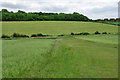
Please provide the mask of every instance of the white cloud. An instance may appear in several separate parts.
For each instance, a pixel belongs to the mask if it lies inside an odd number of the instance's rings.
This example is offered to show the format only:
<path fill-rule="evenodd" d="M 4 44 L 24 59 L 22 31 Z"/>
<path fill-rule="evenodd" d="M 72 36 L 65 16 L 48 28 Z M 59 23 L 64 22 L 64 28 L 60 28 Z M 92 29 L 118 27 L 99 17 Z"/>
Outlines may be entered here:
<path fill-rule="evenodd" d="M 118 16 L 117 13 L 118 13 L 117 11 L 118 1 L 120 0 L 3 0 L 5 1 L 1 0 L 0 1 L 0 9 L 6 8 L 7 9 L 10 11 L 16 11 L 20 9 L 21 10 L 23 10 L 27 12 L 41 12 L 39 11 L 46 12 L 59 12 L 57 13 L 62 12 L 69 13 L 78 12 L 87 16 L 90 18 L 94 19 L 99 18 L 104 18 L 108 17 L 108 18 L 112 17 L 116 17 Z"/>

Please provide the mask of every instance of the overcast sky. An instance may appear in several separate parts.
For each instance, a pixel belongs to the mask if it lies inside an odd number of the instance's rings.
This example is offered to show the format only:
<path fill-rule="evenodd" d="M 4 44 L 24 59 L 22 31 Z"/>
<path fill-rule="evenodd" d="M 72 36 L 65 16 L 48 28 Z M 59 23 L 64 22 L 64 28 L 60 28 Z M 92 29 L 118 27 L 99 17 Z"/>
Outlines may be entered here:
<path fill-rule="evenodd" d="M 92 19 L 103 18 L 114 18 L 118 17 L 118 4 L 119 0 L 0 0 L 0 9 L 8 9 L 9 11 L 13 11 L 15 12 L 19 10 L 22 10 L 28 12 L 53 12 L 62 13 L 60 12 L 69 13 L 77 12 L 79 13 L 87 16 Z"/>

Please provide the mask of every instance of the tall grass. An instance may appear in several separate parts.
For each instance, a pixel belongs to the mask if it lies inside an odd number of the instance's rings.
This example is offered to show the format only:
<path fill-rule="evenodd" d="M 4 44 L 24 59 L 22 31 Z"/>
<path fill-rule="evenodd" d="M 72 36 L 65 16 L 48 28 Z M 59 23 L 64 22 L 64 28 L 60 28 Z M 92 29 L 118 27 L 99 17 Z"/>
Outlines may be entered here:
<path fill-rule="evenodd" d="M 48 56 L 48 54 L 51 50 L 52 46 L 53 48 L 54 42 L 56 40 L 48 39 L 50 40 L 45 39 L 47 40 L 39 39 L 19 39 L 14 40 L 3 40 L 3 57 L 2 55 L 3 60 L 2 64 L 3 70 L 2 69 L 3 78 L 20 78 L 22 77 L 23 79 L 26 74 L 30 74 L 31 69 L 37 65 L 43 64 L 42 63 L 45 59 L 46 56 Z"/>

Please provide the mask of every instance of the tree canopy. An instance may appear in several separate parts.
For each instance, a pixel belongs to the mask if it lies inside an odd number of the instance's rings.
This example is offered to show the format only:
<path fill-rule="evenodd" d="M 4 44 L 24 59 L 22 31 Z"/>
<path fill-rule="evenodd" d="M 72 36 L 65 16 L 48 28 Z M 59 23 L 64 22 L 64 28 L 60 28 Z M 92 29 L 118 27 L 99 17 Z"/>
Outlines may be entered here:
<path fill-rule="evenodd" d="M 18 12 L 14 12 L 12 11 L 10 12 L 6 9 L 2 9 L 0 12 L 1 14 L 2 12 L 2 21 L 89 21 L 90 19 L 86 16 L 83 15 L 76 12 L 75 12 L 72 14 L 58 13 L 50 13 L 36 12 L 31 12 L 27 13 L 24 11 L 18 10 Z"/>

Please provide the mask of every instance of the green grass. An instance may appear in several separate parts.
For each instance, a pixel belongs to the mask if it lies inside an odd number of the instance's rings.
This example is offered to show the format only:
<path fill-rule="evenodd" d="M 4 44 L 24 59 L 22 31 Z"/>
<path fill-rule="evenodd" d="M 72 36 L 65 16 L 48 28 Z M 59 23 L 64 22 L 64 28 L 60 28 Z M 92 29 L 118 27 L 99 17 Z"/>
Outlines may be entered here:
<path fill-rule="evenodd" d="M 106 24 L 99 23 L 87 22 L 67 21 L 33 21 L 29 22 L 31 21 L 26 22 L 28 21 L 24 22 L 24 21 L 19 22 L 15 21 L 17 22 L 2 22 L 2 27 L 3 25 L 2 30 L 3 34 L 10 35 L 14 33 L 15 32 L 23 34 L 27 34 L 29 35 L 39 33 L 47 34 L 51 35 L 66 34 L 70 34 L 72 32 L 76 33 L 81 32 L 85 32 L 94 33 L 95 31 L 104 32 L 108 32 L 115 33 L 119 32 L 116 30 L 118 30 L 118 26 Z"/>
<path fill-rule="evenodd" d="M 117 45 L 105 44 L 98 43 L 94 43 L 78 39 L 72 38 L 73 37 L 69 37 L 65 38 L 61 39 L 63 40 L 58 40 L 54 48 L 55 48 L 53 52 L 52 50 L 51 58 L 50 56 L 45 67 L 41 69 L 39 67 L 41 66 L 37 66 L 29 73 L 32 73 L 25 76 L 27 77 L 35 77 L 40 78 L 38 77 L 47 78 L 115 78 L 117 77 L 118 67 L 118 48 L 113 48 L 116 47 L 117 47 Z"/>
<path fill-rule="evenodd" d="M 90 35 L 88 36 L 76 36 L 76 38 L 77 38 L 90 41 L 102 43 L 114 44 L 118 44 L 118 35 Z"/>
<path fill-rule="evenodd" d="M 117 44 L 107 44 L 96 42 L 94 43 L 89 41 L 83 40 L 77 38 L 71 37 L 63 37 L 63 38 L 55 40 L 45 39 L 31 39 L 23 40 L 25 39 L 19 40 L 3 40 L 3 77 L 7 77 L 8 78 L 12 77 L 17 78 L 115 78 L 117 77 L 118 67 L 118 51 Z M 53 43 L 55 42 L 55 46 L 53 48 Z"/>
<path fill-rule="evenodd" d="M 112 24 L 113 25 L 118 25 L 120 23 L 117 21 L 101 21 L 100 23 Z"/>
<path fill-rule="evenodd" d="M 31 39 L 33 38 L 25 39 L 19 39 L 3 40 L 2 53 L 2 63 L 3 71 L 2 69 L 3 78 L 117 78 L 118 72 L 118 39 L 117 35 L 89 35 L 87 36 L 71 36 L 61 37 L 57 39 L 55 38 L 51 39 L 49 38 L 43 39 L 37 38 Z M 27 21 L 29 22 L 2 22 L 3 26 L 2 30 L 4 35 L 5 34 L 10 35 L 14 33 L 15 32 L 22 34 L 27 34 L 29 35 L 39 33 L 56 35 L 61 34 L 69 34 L 72 32 L 76 33 L 81 32 L 85 32 L 94 33 L 95 31 L 117 33 L 118 31 L 118 27 L 114 25 L 105 24 L 99 23 L 86 22 L 60 21 L 39 21 L 33 22 Z"/>
<path fill-rule="evenodd" d="M 3 45 L 2 49 L 3 47 L 2 60 L 3 61 L 2 68 L 3 68 L 2 71 L 3 78 L 22 78 L 20 77 L 24 78 L 24 76 L 27 72 L 28 74 L 34 66 L 42 64 L 42 63 L 46 58 L 44 57 L 48 56 L 48 53 L 51 52 L 51 49 L 54 44 L 55 40 L 49 39 L 16 39 L 14 40 L 3 40 Z"/>

